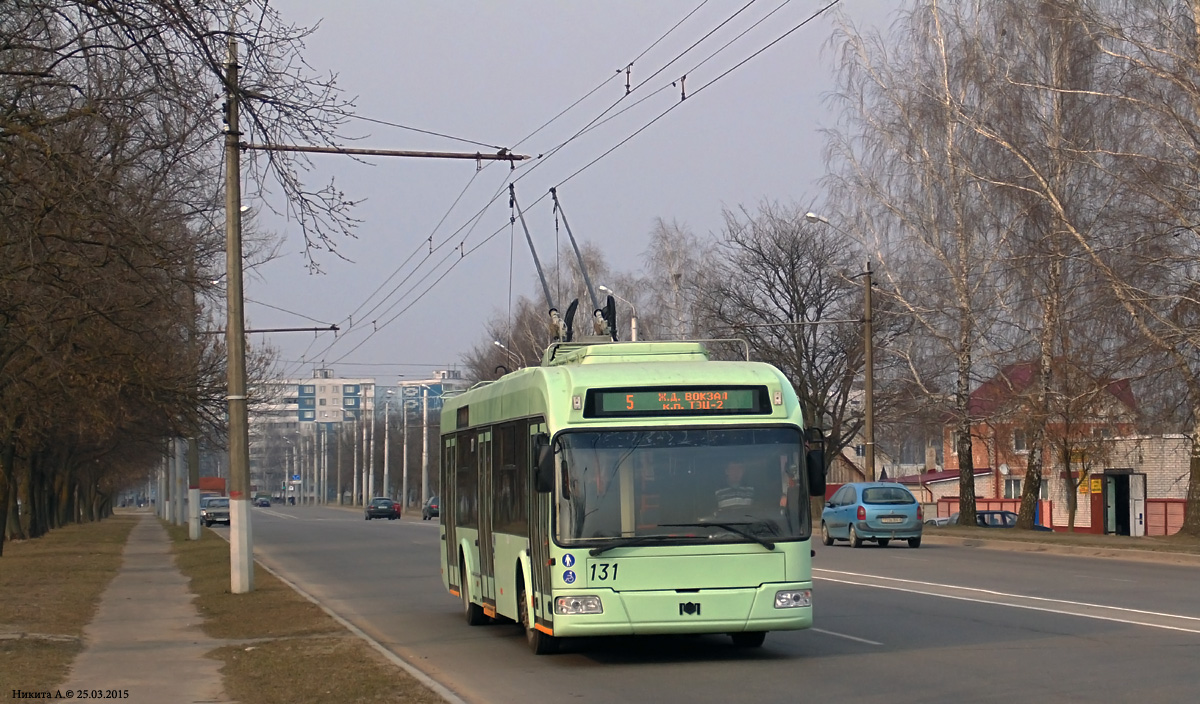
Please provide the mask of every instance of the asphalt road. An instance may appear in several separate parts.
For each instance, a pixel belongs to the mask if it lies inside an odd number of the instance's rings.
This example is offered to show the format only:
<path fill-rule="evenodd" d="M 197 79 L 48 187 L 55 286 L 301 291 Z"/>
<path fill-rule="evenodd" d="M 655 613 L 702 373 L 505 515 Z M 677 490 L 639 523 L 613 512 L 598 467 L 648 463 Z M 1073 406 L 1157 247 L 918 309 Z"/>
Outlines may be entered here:
<path fill-rule="evenodd" d="M 255 556 L 468 702 L 828 702 L 880 703 L 925 702 L 1195 702 L 1200 700 L 1200 568 L 928 544 L 915 551 L 902 544 L 884 548 L 815 545 L 815 629 L 770 634 L 762 649 L 739 650 L 725 636 L 592 639 L 571 643 L 562 655 L 532 656 L 519 629 L 514 625 L 467 626 L 460 615 L 460 602 L 441 588 L 436 522 L 363 520 L 361 512 L 330 508 L 278 506 L 253 510 Z"/>

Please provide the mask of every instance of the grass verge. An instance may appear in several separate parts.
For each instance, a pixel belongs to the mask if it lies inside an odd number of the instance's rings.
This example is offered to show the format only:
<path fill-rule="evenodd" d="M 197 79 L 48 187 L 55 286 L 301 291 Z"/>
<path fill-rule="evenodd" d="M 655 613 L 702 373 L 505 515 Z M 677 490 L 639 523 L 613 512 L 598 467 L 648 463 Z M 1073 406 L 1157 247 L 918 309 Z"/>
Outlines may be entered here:
<path fill-rule="evenodd" d="M 126 540 L 137 519 L 131 515 L 118 515 L 100 522 L 66 526 L 34 540 L 5 543 L 3 555 L 0 559 L 0 661 L 4 676 L 0 681 L 0 702 L 11 701 L 11 689 L 36 690 L 53 689 L 65 681 L 72 662 L 81 650 L 83 630 L 95 615 L 100 596 L 119 569 Z"/>
<path fill-rule="evenodd" d="M 167 526 L 181 570 L 190 581 L 190 588 L 197 596 L 195 603 L 204 620 L 203 631 L 212 637 L 243 642 L 215 649 L 209 655 L 225 663 L 221 670 L 226 694 L 237 701 L 261 704 L 313 704 L 336 701 L 340 704 L 370 704 L 399 701 L 426 704 L 442 703 L 443 699 L 338 624 L 329 615 L 256 564 L 253 593 L 231 595 L 229 545 L 211 530 L 203 530 L 200 541 L 188 541 L 186 527 Z"/>
<path fill-rule="evenodd" d="M 1147 552 L 1175 553 L 1200 555 L 1200 538 L 1178 534 L 1170 536 L 1140 537 L 1105 535 L 1078 532 L 1074 533 L 1058 531 L 1050 532 L 963 526 L 950 526 L 934 527 L 926 526 L 925 535 L 1022 542 L 1116 550 L 1137 550 Z"/>

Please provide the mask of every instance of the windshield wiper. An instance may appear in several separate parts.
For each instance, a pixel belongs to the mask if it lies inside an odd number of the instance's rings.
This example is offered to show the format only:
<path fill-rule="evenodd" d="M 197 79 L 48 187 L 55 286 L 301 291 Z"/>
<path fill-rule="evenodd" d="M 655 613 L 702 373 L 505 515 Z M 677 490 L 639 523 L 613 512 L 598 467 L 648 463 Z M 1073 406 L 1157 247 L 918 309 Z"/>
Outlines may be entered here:
<path fill-rule="evenodd" d="M 612 543 L 602 546 L 593 548 L 589 550 L 589 555 L 596 556 L 615 548 L 637 545 L 657 541 L 674 539 L 681 536 L 659 535 L 644 535 L 631 537 L 621 540 L 617 540 Z"/>
<path fill-rule="evenodd" d="M 739 528 L 739 526 L 767 526 L 766 521 L 744 522 L 731 522 L 708 521 L 704 522 L 667 524 L 660 524 L 660 527 L 699 527 L 714 526 L 726 529 L 731 532 L 756 542 L 770 550 L 775 550 L 775 543 L 752 533 L 750 531 Z"/>

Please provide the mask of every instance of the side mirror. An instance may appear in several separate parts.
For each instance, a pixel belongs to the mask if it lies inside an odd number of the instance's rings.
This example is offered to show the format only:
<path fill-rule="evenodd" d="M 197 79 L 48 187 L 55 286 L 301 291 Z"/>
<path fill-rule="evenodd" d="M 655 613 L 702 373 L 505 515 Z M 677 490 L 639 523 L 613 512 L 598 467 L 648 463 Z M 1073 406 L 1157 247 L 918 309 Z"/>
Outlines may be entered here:
<path fill-rule="evenodd" d="M 554 483 L 554 458 L 549 436 L 544 433 L 539 433 L 535 439 L 536 456 L 535 477 L 535 490 L 539 493 L 549 493 L 553 491 Z"/>
<path fill-rule="evenodd" d="M 806 445 L 808 449 L 806 455 L 806 469 L 810 496 L 824 496 L 826 485 L 826 470 L 824 456 L 824 447 L 825 441 L 822 430 L 818 428 L 807 428 L 806 433 Z"/>

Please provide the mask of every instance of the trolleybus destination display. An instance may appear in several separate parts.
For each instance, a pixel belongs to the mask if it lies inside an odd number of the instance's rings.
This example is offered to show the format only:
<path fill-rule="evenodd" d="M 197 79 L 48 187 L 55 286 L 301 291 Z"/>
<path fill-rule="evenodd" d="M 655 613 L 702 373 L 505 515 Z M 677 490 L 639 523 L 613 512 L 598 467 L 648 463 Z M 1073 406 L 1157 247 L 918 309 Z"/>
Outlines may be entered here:
<path fill-rule="evenodd" d="M 690 415 L 756 414 L 767 414 L 771 413 L 766 387 L 682 387 L 650 388 L 643 387 L 635 389 L 594 389 L 589 391 L 583 414 L 588 417 Z"/>

